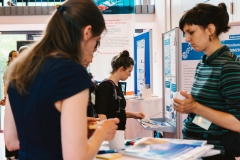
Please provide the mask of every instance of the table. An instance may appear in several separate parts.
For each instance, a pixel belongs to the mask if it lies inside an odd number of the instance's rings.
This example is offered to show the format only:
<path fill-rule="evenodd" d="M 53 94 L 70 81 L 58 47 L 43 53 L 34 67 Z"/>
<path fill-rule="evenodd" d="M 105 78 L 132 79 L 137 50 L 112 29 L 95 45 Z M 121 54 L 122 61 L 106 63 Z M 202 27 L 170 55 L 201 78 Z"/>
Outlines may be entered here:
<path fill-rule="evenodd" d="M 162 98 L 156 97 L 150 97 L 152 98 L 138 99 L 132 99 L 126 100 L 126 111 L 135 112 L 141 112 L 145 114 L 147 116 L 153 118 L 162 118 L 163 114 L 162 102 Z M 128 118 L 126 123 L 125 138 L 128 139 L 140 138 L 145 137 L 153 137 L 153 131 L 146 130 L 140 126 L 136 119 L 130 118 Z"/>

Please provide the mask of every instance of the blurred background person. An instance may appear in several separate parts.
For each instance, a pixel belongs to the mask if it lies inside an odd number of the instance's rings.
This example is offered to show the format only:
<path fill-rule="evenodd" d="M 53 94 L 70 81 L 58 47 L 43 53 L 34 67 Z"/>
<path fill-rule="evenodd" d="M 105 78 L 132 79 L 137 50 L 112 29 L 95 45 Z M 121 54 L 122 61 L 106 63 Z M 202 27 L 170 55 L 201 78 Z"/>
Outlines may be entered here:
<path fill-rule="evenodd" d="M 101 82 L 96 91 L 96 96 L 95 109 L 101 121 L 102 120 L 103 120 L 116 117 L 120 119 L 120 123 L 118 125 L 118 130 L 125 130 L 126 120 L 126 118 L 130 118 L 141 119 L 145 117 L 145 115 L 141 112 L 129 112 L 125 110 L 126 105 L 126 101 L 123 93 L 121 85 L 119 81 L 121 80 L 124 81 L 130 76 L 133 69 L 134 64 L 134 60 L 129 56 L 129 52 L 125 50 L 118 55 L 113 57 L 111 64 L 112 68 L 112 71 L 110 77 L 102 82 Z"/>

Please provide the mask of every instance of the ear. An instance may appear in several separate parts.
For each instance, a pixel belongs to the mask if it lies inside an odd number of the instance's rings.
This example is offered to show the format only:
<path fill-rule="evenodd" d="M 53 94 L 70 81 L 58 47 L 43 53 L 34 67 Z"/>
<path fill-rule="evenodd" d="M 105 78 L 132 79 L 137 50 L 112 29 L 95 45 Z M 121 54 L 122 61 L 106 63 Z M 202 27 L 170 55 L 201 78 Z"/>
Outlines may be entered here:
<path fill-rule="evenodd" d="M 209 33 L 209 35 L 214 35 L 216 30 L 216 26 L 213 24 L 209 24 L 207 28 L 207 29 Z"/>
<path fill-rule="evenodd" d="M 91 29 L 92 31 L 92 26 L 91 25 L 87 25 L 83 30 L 83 36 L 82 37 L 84 41 L 90 40 L 89 39 L 92 37 L 92 33 Z"/>
<path fill-rule="evenodd" d="M 124 67 L 122 65 L 119 69 L 120 72 L 124 71 Z"/>

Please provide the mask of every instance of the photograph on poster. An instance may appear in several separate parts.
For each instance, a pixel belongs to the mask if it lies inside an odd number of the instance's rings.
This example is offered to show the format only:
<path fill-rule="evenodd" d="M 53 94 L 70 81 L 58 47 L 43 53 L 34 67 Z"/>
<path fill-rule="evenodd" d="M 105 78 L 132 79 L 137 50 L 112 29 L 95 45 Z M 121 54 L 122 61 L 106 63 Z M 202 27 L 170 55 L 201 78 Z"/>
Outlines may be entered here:
<path fill-rule="evenodd" d="M 134 7 L 135 5 L 135 1 L 133 0 L 93 0 L 94 2 L 102 12 L 104 14 L 127 14 L 134 13 L 135 9 Z"/>

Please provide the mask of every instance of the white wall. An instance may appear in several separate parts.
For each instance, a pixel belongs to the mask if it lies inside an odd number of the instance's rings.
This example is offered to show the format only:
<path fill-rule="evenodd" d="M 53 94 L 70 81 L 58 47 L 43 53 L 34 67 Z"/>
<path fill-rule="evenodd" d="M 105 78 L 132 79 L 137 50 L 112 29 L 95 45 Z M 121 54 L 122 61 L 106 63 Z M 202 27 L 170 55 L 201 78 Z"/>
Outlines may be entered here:
<path fill-rule="evenodd" d="M 152 46 L 153 48 L 152 53 L 153 61 L 152 59 L 153 65 L 152 63 L 153 67 L 153 92 L 161 97 L 162 97 L 162 88 L 163 90 L 162 83 L 163 83 L 162 78 L 162 55 L 162 33 L 166 32 L 167 23 L 166 22 L 166 16 L 165 18 L 166 12 L 166 8 L 165 10 L 166 4 L 164 0 L 156 0 L 155 3 L 155 22 L 153 28 L 152 34 L 153 39 Z"/>
<path fill-rule="evenodd" d="M 0 31 L 25 31 L 40 30 L 44 30 L 46 26 L 46 24 L 51 17 L 50 15 L 44 15 L 42 16 L 0 16 L 0 23 L 1 21 L 0 27 Z"/>
<path fill-rule="evenodd" d="M 160 2 L 157 1 L 156 6 L 156 17 L 155 14 L 136 14 L 135 17 L 135 28 L 138 29 L 152 29 L 153 31 L 153 48 L 152 52 L 153 62 L 153 71 L 154 75 L 153 80 L 153 92 L 157 94 L 157 95 L 161 95 L 162 89 L 161 85 L 162 81 L 161 74 L 162 74 L 161 69 L 162 69 L 161 60 L 162 51 L 161 46 L 162 44 L 161 39 L 162 35 L 161 34 L 165 31 L 165 27 L 164 6 L 165 5 L 162 1 Z M 51 17 L 52 16 L 46 15 L 42 16 L 1 16 L 0 19 L 1 24 L 0 25 L 0 31 L 27 31 L 40 30 L 44 30 L 48 21 Z"/>
<path fill-rule="evenodd" d="M 172 25 L 172 29 L 173 28 L 178 26 L 178 22 L 179 20 L 185 12 L 195 6 L 195 5 L 199 3 L 203 3 L 207 0 L 191 0 L 193 1 L 187 0 L 170 0 L 171 2 L 171 6 L 172 14 L 171 12 L 172 18 L 171 16 L 172 22 L 171 20 Z M 206 3 L 210 4 L 217 5 L 220 3 L 224 2 L 226 4 L 229 15 L 229 21 L 231 22 L 240 21 L 240 11 L 238 10 L 240 7 L 240 1 L 234 0 L 210 0 L 207 2 Z M 232 2 L 234 5 L 233 14 L 230 12 L 231 4 Z"/>

